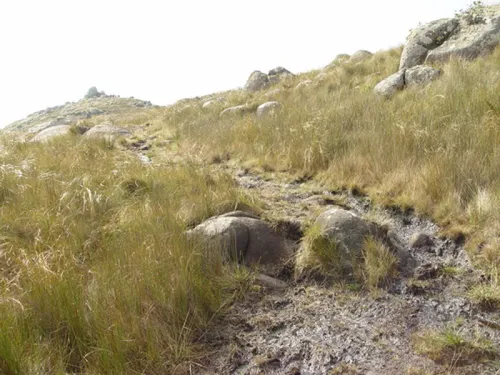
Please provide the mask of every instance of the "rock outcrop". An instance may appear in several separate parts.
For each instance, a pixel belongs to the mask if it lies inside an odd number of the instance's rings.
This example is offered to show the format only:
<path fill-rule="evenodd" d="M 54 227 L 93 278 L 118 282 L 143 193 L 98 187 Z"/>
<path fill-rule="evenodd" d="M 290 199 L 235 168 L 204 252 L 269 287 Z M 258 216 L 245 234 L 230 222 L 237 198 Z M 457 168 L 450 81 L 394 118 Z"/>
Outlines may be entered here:
<path fill-rule="evenodd" d="M 246 90 L 253 92 L 261 90 L 269 86 L 269 79 L 267 74 L 263 73 L 260 71 L 254 71 L 250 76 L 247 81 L 245 87 Z"/>
<path fill-rule="evenodd" d="M 209 248 L 221 250 L 230 260 L 240 262 L 246 265 L 277 265 L 281 264 L 291 256 L 291 250 L 290 246 L 285 239 L 279 236 L 269 225 L 254 215 L 240 211 L 236 211 L 208 219 L 193 229 L 187 232 L 189 238 L 200 240 L 203 245 Z"/>
<path fill-rule="evenodd" d="M 413 67 L 417 65 L 448 61 L 452 57 L 458 57 L 470 60 L 489 53 L 500 43 L 500 14 L 492 8 L 486 8 L 484 16 L 471 18 L 469 13 L 449 19 L 442 19 L 431 22 L 412 31 L 408 37 L 402 55 L 400 63 L 400 69 Z"/>
<path fill-rule="evenodd" d="M 95 98 L 103 96 L 105 96 L 105 93 L 102 91 L 98 91 L 96 87 L 94 86 L 89 89 L 84 97 L 86 99 Z"/>
<path fill-rule="evenodd" d="M 408 37 L 407 42 L 403 50 L 400 62 L 400 69 L 409 68 L 414 66 L 423 64 L 430 50 L 436 48 L 446 41 L 449 37 L 459 26 L 459 20 L 455 19 L 442 19 L 431 22 L 412 31 Z"/>

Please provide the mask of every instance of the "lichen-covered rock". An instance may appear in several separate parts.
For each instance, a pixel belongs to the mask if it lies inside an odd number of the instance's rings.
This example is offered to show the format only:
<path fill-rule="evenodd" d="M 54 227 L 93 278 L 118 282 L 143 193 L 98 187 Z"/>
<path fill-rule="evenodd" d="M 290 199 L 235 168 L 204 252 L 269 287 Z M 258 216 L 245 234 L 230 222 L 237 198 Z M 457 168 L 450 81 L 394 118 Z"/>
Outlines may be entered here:
<path fill-rule="evenodd" d="M 56 137 L 69 134 L 71 131 L 71 127 L 68 125 L 55 125 L 57 126 L 52 126 L 45 129 L 40 132 L 34 136 L 31 140 L 31 142 L 46 142 Z"/>
<path fill-rule="evenodd" d="M 470 16 L 436 20 L 420 27 L 411 32 L 404 47 L 400 62 L 400 69 L 412 67 L 418 65 L 448 61 L 452 56 L 471 60 L 489 53 L 500 44 L 500 8 L 490 7 L 485 9 L 484 14 L 471 20 Z"/>
<path fill-rule="evenodd" d="M 103 138 L 109 140 L 115 140 L 116 138 L 123 137 L 131 136 L 133 134 L 128 130 L 121 127 L 117 127 L 107 123 L 95 126 L 86 132 L 84 136 L 88 138 Z"/>
<path fill-rule="evenodd" d="M 268 75 L 259 71 L 254 71 L 250 76 L 247 81 L 245 87 L 246 90 L 255 92 L 261 90 L 265 88 L 269 85 L 269 80 Z"/>
<path fill-rule="evenodd" d="M 401 90 L 405 87 L 405 75 L 406 69 L 403 69 L 393 74 L 377 84 L 374 89 L 374 92 L 379 95 L 389 98 L 393 96 L 397 92 Z"/>
<path fill-rule="evenodd" d="M 450 19 L 442 19 L 431 22 L 412 31 L 407 39 L 407 42 L 402 53 L 399 69 L 410 68 L 414 66 L 423 64 L 425 62 L 428 52 L 444 43 L 448 38 L 459 26 L 459 21 L 454 18 Z"/>
<path fill-rule="evenodd" d="M 271 101 L 261 104 L 257 109 L 257 117 L 261 118 L 269 116 L 274 114 L 278 112 L 282 107 L 282 106 L 279 102 L 275 101 Z"/>
<path fill-rule="evenodd" d="M 207 220 L 188 232 L 188 237 L 200 239 L 204 245 L 210 248 L 218 248 L 232 260 L 241 262 L 247 265 L 279 265 L 291 256 L 291 252 L 286 240 L 278 235 L 267 223 L 257 218 L 256 216 L 239 211 L 211 218 Z"/>
<path fill-rule="evenodd" d="M 425 84 L 434 80 L 438 78 L 442 74 L 441 70 L 433 68 L 429 66 L 422 65 L 418 65 L 413 67 L 406 70 L 405 73 L 405 83 L 407 86 L 414 85 L 418 85 Z"/>
<path fill-rule="evenodd" d="M 449 60 L 452 56 L 471 60 L 483 55 L 489 54 L 494 48 L 500 44 L 500 15 L 495 18 L 488 20 L 483 24 L 476 24 L 461 28 L 459 32 L 449 37 L 443 44 L 429 52 L 426 59 L 426 63 L 444 62 Z"/>

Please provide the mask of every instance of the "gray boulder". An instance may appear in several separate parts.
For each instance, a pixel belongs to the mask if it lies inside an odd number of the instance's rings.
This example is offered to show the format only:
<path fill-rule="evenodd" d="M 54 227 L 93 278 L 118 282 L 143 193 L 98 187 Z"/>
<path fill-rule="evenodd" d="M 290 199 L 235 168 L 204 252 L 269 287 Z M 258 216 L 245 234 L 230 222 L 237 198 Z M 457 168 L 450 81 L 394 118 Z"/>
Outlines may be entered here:
<path fill-rule="evenodd" d="M 500 16 L 488 20 L 483 24 L 476 24 L 461 28 L 459 32 L 451 36 L 442 44 L 428 53 L 426 60 L 427 64 L 431 63 L 448 61 L 452 57 L 458 57 L 471 60 L 483 55 L 491 53 L 500 43 Z"/>
<path fill-rule="evenodd" d="M 221 117 L 233 115 L 241 115 L 249 112 L 252 111 L 252 107 L 248 105 L 237 105 L 239 106 L 235 106 L 224 109 L 220 114 Z"/>
<path fill-rule="evenodd" d="M 31 140 L 31 142 L 46 142 L 56 137 L 69 134 L 71 131 L 71 127 L 68 125 L 55 125 L 57 126 L 52 126 L 45 129 L 40 132 L 34 136 Z"/>
<path fill-rule="evenodd" d="M 403 50 L 399 69 L 410 68 L 414 66 L 423 64 L 425 61 L 429 51 L 436 48 L 445 42 L 453 32 L 455 32 L 459 26 L 459 21 L 454 18 L 452 19 L 442 19 L 431 22 L 412 31 L 407 39 L 407 42 Z"/>
<path fill-rule="evenodd" d="M 374 55 L 370 52 L 365 50 L 358 50 L 350 57 L 348 61 L 351 63 L 355 63 L 363 61 L 368 59 L 372 57 Z"/>
<path fill-rule="evenodd" d="M 265 88 L 269 85 L 269 80 L 268 75 L 259 71 L 254 71 L 250 76 L 247 81 L 245 87 L 246 90 L 254 92 L 257 91 L 261 90 Z"/>
<path fill-rule="evenodd" d="M 406 69 L 401 69 L 403 70 L 398 71 L 377 84 L 374 89 L 374 92 L 379 95 L 389 98 L 393 96 L 397 92 L 403 89 L 405 85 L 405 75 Z"/>
<path fill-rule="evenodd" d="M 279 102 L 275 101 L 272 101 L 261 104 L 257 109 L 257 117 L 261 118 L 269 116 L 277 113 L 282 107 L 282 106 Z"/>
<path fill-rule="evenodd" d="M 418 65 L 411 68 L 405 70 L 405 83 L 407 86 L 414 85 L 418 85 L 427 83 L 436 79 L 441 75 L 441 70 L 433 68 L 429 66 L 422 65 Z"/>
<path fill-rule="evenodd" d="M 241 262 L 247 265 L 279 265 L 291 256 L 291 250 L 285 239 L 281 237 L 265 222 L 253 215 L 239 211 L 211 218 L 202 223 L 187 233 L 189 238 L 198 239 L 202 243 L 209 248 L 219 248 L 230 260 Z"/>
<path fill-rule="evenodd" d="M 285 79 L 290 78 L 294 76 L 294 74 L 282 67 L 277 67 L 269 71 L 268 75 L 269 83 L 271 84 L 275 84 Z"/>
<path fill-rule="evenodd" d="M 129 130 L 121 127 L 117 127 L 110 124 L 105 123 L 93 127 L 84 134 L 86 138 L 94 138 L 92 139 L 103 138 L 109 140 L 114 140 L 120 137 L 125 137 L 133 135 Z"/>

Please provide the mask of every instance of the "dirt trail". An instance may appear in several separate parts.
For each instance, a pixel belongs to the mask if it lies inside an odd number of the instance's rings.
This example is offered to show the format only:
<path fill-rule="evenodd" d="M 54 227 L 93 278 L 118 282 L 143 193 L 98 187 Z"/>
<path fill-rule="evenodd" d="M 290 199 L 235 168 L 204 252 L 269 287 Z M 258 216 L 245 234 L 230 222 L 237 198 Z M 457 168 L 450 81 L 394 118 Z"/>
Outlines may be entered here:
<path fill-rule="evenodd" d="M 399 279 L 389 290 L 375 294 L 355 289 L 353 285 L 335 286 L 320 285 L 310 282 L 295 282 L 284 274 L 280 277 L 289 284 L 285 290 L 260 289 L 251 293 L 242 301 L 236 302 L 221 322 L 204 340 L 213 350 L 211 357 L 196 373 L 205 374 L 284 374 L 292 375 L 345 374 L 389 375 L 394 374 L 500 374 L 500 362 L 462 363 L 460 356 L 451 367 L 440 365 L 415 353 L 412 343 L 412 335 L 416 332 L 432 328 L 441 328 L 452 325 L 466 336 L 471 337 L 478 332 L 500 347 L 500 330 L 486 326 L 484 322 L 500 322 L 500 314 L 493 312 L 485 312 L 472 305 L 465 296 L 468 287 L 480 279 L 480 273 L 472 269 L 462 246 L 451 241 L 437 238 L 437 225 L 429 221 L 410 214 L 395 213 L 373 207 L 369 199 L 350 195 L 344 192 L 328 192 L 316 181 L 290 181 L 286 175 L 272 174 L 265 176 L 241 170 L 234 166 L 227 166 L 241 187 L 265 203 L 264 218 L 303 226 L 312 220 L 323 210 L 334 204 L 339 204 L 361 215 L 370 215 L 390 221 L 398 241 L 417 260 L 420 280 Z M 411 234 L 424 231 L 433 237 L 434 245 L 418 250 L 411 250 L 408 243 Z M 288 232 L 289 237 L 300 237 L 300 230 Z"/>

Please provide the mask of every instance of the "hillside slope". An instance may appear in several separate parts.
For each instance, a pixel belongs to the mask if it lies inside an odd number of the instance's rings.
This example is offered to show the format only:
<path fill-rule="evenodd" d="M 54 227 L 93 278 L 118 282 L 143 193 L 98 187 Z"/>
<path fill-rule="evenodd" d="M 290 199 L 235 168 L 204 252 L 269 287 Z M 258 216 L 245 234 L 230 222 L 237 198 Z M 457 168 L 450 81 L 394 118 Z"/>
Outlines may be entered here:
<path fill-rule="evenodd" d="M 500 367 L 500 49 L 494 36 L 500 22 L 499 9 L 474 7 L 450 19 L 425 25 L 413 32 L 405 46 L 372 54 L 362 50 L 352 56 L 340 55 L 323 69 L 294 75 L 283 68 L 252 73 L 244 88 L 180 101 L 167 108 L 139 100 L 100 95 L 69 104 L 41 111 L 8 126 L 0 141 L 0 373 L 10 374 L 385 374 L 498 374 Z M 66 131 L 37 141 L 37 133 L 64 124 Z M 459 44 L 476 40 L 469 35 L 486 35 L 483 49 Z M 435 58 L 450 50 L 446 42 L 463 48 L 440 61 Z M 423 51 L 420 38 L 429 38 Z"/>

